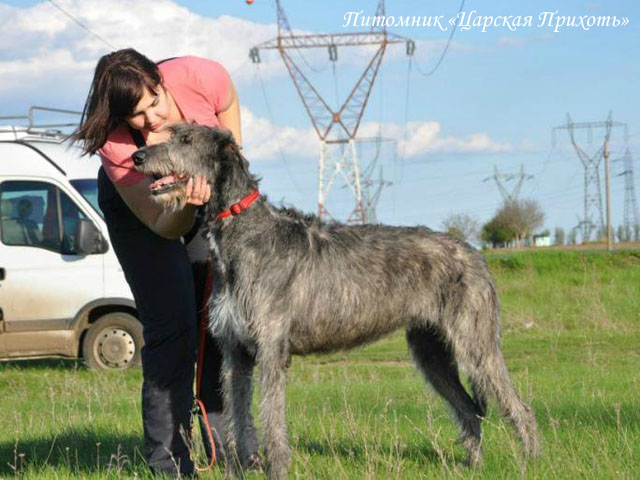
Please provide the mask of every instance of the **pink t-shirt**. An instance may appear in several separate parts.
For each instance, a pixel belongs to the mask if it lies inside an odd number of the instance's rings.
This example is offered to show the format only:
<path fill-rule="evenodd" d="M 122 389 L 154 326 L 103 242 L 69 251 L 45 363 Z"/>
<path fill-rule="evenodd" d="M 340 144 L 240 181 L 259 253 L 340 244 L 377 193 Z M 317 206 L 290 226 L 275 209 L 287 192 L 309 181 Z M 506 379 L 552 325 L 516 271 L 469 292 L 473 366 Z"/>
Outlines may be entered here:
<path fill-rule="evenodd" d="M 163 84 L 173 97 L 186 122 L 210 126 L 219 126 L 217 114 L 228 106 L 229 94 L 231 87 L 231 80 L 226 70 L 217 62 L 199 57 L 185 56 L 161 63 L 158 67 L 162 76 Z M 105 144 L 99 151 L 104 169 L 112 182 L 125 185 L 134 185 L 146 177 L 135 170 L 131 155 L 138 149 L 130 133 L 127 125 L 122 125 L 110 133 Z"/>

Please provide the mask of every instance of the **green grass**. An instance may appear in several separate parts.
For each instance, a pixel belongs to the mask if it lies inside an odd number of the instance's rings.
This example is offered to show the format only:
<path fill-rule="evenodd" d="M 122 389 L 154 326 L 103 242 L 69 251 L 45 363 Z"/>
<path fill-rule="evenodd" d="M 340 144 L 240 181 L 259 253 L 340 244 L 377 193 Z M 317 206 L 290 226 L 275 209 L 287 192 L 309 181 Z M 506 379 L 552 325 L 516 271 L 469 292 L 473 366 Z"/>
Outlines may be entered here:
<path fill-rule="evenodd" d="M 363 349 L 331 355 L 293 359 L 288 390 L 288 418 L 294 455 L 290 478 L 299 479 L 539 478 L 566 479 L 640 478 L 640 328 L 640 257 L 637 253 L 523 252 L 487 256 L 501 294 L 504 324 L 503 351 L 516 387 L 536 411 L 543 442 L 543 456 L 537 461 L 525 463 L 512 430 L 492 408 L 484 425 L 485 464 L 473 471 L 460 466 L 465 451 L 455 443 L 457 430 L 444 403 L 423 382 L 411 366 L 402 333 Z M 9 478 L 50 479 L 150 478 L 142 457 L 140 406 L 141 371 L 108 374 L 89 371 L 76 361 L 40 360 L 0 364 L 0 478 Z M 217 469 L 203 478 L 223 478 Z"/>
<path fill-rule="evenodd" d="M 617 331 L 634 331 L 640 323 L 640 251 L 621 251 L 610 254 L 600 251 L 584 251 L 557 250 L 553 251 L 530 251 L 488 255 L 488 262 L 497 282 L 504 313 L 503 320 L 505 328 L 518 329 L 533 327 L 551 330 L 613 329 Z"/>

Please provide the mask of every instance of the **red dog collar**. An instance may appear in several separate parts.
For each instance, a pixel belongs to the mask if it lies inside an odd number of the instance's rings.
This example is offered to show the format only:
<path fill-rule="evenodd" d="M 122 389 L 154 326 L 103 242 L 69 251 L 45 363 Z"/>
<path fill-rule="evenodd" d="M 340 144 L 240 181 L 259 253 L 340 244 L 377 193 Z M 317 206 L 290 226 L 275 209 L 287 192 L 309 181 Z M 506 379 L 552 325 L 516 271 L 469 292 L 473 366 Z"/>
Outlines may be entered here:
<path fill-rule="evenodd" d="M 253 204 L 260 196 L 259 191 L 256 189 L 240 201 L 236 203 L 231 205 L 230 208 L 219 213 L 216 217 L 216 221 L 219 221 L 228 217 L 239 214 Z"/>

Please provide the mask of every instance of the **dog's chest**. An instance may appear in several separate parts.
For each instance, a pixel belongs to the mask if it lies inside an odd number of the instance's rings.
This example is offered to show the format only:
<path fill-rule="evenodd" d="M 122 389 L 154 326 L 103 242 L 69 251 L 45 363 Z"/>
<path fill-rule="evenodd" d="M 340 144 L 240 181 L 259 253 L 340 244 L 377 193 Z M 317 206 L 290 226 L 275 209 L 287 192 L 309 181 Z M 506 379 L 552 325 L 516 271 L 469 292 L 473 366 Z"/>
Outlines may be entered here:
<path fill-rule="evenodd" d="M 238 342 L 248 346 L 253 344 L 247 328 L 247 323 L 246 314 L 240 307 L 238 300 L 233 293 L 226 279 L 229 272 L 222 259 L 218 245 L 212 234 L 209 238 L 209 246 L 213 256 L 212 260 L 215 264 L 217 273 L 222 278 L 215 279 L 215 283 L 218 287 L 212 294 L 209 305 L 209 329 L 214 337 L 220 338 L 224 341 Z"/>
<path fill-rule="evenodd" d="M 244 345 L 249 346 L 253 344 L 247 328 L 247 322 L 244 314 L 238 306 L 237 300 L 232 294 L 226 285 L 212 297 L 210 305 L 209 316 L 209 328 L 213 336 L 232 343 L 240 343 Z"/>

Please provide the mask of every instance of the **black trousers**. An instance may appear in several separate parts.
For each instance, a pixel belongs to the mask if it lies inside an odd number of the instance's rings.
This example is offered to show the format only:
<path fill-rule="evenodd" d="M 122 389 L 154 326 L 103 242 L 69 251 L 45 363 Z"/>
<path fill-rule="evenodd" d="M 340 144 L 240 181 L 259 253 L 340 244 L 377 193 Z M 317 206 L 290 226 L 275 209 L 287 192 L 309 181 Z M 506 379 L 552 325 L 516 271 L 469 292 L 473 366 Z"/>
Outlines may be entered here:
<path fill-rule="evenodd" d="M 145 453 L 149 466 L 153 471 L 187 475 L 193 473 L 194 467 L 190 459 L 186 441 L 190 425 L 199 320 L 202 306 L 206 276 L 207 243 L 200 231 L 186 246 L 179 240 L 171 240 L 158 236 L 139 221 L 122 200 L 101 167 L 98 178 L 99 204 L 104 214 L 112 245 L 132 291 L 143 327 L 144 346 L 141 353 L 143 374 L 142 401 Z M 220 374 L 222 355 L 215 341 L 207 334 L 201 396 L 209 417 L 218 427 L 223 405 Z"/>

